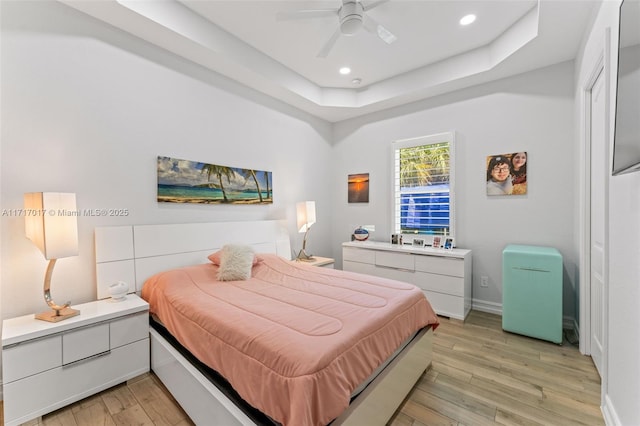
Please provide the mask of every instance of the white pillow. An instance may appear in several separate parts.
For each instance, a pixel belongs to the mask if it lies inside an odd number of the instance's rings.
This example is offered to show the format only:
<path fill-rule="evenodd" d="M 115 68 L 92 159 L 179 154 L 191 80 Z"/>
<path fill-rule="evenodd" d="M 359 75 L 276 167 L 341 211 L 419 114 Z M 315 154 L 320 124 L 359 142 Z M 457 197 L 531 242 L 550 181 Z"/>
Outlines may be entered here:
<path fill-rule="evenodd" d="M 229 244 L 224 246 L 223 246 L 220 252 L 220 263 L 217 278 L 221 281 L 231 281 L 246 280 L 250 278 L 254 259 L 254 251 L 250 246 Z"/>

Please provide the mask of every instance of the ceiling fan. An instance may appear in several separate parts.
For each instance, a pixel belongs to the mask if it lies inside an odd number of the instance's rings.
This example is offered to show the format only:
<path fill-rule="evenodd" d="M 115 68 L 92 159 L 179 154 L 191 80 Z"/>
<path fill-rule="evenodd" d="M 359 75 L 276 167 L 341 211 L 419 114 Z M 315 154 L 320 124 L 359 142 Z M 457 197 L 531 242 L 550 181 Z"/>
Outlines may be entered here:
<path fill-rule="evenodd" d="M 277 13 L 277 20 L 290 20 L 338 16 L 339 20 L 339 24 L 336 30 L 316 56 L 323 58 L 327 56 L 341 35 L 350 36 L 356 34 L 362 28 L 371 33 L 376 35 L 382 40 L 388 44 L 392 43 L 398 38 L 382 25 L 365 13 L 380 5 L 390 0 L 379 0 L 365 5 L 357 0 L 342 0 L 342 7 L 335 9 L 312 9 Z"/>

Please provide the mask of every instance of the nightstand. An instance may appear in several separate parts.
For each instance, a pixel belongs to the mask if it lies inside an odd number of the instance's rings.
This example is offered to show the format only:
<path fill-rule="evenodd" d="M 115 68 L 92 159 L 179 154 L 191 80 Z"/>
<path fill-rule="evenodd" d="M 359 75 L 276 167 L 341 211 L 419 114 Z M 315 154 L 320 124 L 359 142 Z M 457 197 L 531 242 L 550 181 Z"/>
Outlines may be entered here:
<path fill-rule="evenodd" d="M 32 314 L 3 321 L 2 338 L 2 357 L 4 412 L 5 424 L 11 426 L 21 424 L 149 371 L 150 366 L 149 341 L 148 304 L 133 293 L 121 301 L 107 299 L 72 306 L 80 311 L 80 315 L 57 323 L 36 320 Z"/>
<path fill-rule="evenodd" d="M 301 263 L 309 265 L 314 266 L 329 268 L 333 269 L 335 260 L 333 258 L 329 258 L 317 256 L 313 256 L 313 260 L 309 261 L 297 261 Z"/>

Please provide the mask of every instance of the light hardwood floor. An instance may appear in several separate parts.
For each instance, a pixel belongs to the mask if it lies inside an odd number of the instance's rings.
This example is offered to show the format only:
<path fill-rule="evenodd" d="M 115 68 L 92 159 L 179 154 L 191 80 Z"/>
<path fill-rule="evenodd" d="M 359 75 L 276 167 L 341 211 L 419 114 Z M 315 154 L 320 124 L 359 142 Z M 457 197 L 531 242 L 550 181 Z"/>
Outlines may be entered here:
<path fill-rule="evenodd" d="M 148 373 L 106 390 L 100 393 L 48 414 L 41 418 L 22 424 L 30 426 L 40 425 L 51 426 L 133 426 L 168 425 L 183 426 L 193 425 L 193 423 L 154 374 Z"/>
<path fill-rule="evenodd" d="M 600 379 L 590 357 L 581 355 L 576 347 L 565 341 L 562 346 L 502 331 L 500 316 L 472 310 L 465 323 L 443 319 L 434 333 L 433 367 L 424 374 L 389 425 L 394 426 L 451 425 L 604 425 L 600 407 Z"/>
<path fill-rule="evenodd" d="M 450 425 L 604 425 L 599 406 L 600 396 L 600 380 L 590 358 L 581 355 L 575 346 L 565 342 L 563 346 L 504 332 L 501 328 L 501 317 L 473 310 L 465 323 L 441 318 L 441 324 L 434 333 L 434 356 L 432 368 L 424 374 L 389 425 L 395 426 Z M 177 425 L 184 426 L 193 424 L 152 372 L 57 411 L 29 424 L 72 426 L 107 425 Z"/>

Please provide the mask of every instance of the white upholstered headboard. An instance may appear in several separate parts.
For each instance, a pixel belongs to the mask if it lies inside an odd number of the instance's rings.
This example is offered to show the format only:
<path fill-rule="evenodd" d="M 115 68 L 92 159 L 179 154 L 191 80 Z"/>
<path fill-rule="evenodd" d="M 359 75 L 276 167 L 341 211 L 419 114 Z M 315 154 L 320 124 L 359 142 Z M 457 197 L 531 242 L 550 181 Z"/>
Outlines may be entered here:
<path fill-rule="evenodd" d="M 208 262 L 207 256 L 229 243 L 250 245 L 257 252 L 277 254 L 287 259 L 291 259 L 290 239 L 284 221 L 252 221 L 248 222 L 223 222 L 153 225 L 133 225 L 95 228 L 95 235 L 97 298 L 101 299 L 109 297 L 108 288 L 114 282 L 123 281 L 129 284 L 129 292 L 140 292 L 144 281 L 155 273 L 178 267 Z"/>

